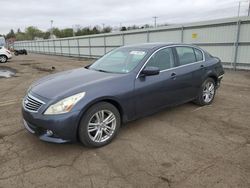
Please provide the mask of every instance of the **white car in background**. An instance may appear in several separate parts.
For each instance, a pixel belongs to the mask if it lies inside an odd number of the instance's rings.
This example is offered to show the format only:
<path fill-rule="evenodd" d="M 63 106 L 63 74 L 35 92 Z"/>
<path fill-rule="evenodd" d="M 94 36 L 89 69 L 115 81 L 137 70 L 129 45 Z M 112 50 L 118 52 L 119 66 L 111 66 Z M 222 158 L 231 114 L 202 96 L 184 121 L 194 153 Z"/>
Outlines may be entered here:
<path fill-rule="evenodd" d="M 7 60 L 12 58 L 12 55 L 10 51 L 3 46 L 1 47 L 0 45 L 0 63 L 4 63 L 8 61 Z"/>

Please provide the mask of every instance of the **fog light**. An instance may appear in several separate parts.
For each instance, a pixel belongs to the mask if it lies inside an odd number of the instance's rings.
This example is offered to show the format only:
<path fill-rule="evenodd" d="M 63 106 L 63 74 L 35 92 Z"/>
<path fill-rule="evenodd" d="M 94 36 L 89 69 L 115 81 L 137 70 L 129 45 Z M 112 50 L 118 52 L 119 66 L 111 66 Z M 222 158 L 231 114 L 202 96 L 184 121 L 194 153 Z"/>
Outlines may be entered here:
<path fill-rule="evenodd" d="M 53 134 L 54 133 L 50 130 L 47 130 L 46 132 L 47 136 L 52 136 Z"/>

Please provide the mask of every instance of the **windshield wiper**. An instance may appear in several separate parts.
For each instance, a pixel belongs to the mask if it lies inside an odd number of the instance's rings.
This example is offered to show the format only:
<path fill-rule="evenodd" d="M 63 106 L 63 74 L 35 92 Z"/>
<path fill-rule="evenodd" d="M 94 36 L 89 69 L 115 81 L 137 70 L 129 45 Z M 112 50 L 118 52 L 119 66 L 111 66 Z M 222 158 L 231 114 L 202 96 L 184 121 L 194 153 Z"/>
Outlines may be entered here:
<path fill-rule="evenodd" d="M 93 70 L 101 72 L 110 73 L 112 72 L 110 72 L 105 70 L 99 69 L 93 69 Z"/>
<path fill-rule="evenodd" d="M 92 70 L 106 73 L 120 74 L 124 74 L 125 73 L 117 72 L 113 72 L 100 69 L 96 69 L 92 68 L 89 70 Z"/>
<path fill-rule="evenodd" d="M 98 70 L 99 72 L 103 72 L 110 73 L 109 71 L 102 70 Z"/>

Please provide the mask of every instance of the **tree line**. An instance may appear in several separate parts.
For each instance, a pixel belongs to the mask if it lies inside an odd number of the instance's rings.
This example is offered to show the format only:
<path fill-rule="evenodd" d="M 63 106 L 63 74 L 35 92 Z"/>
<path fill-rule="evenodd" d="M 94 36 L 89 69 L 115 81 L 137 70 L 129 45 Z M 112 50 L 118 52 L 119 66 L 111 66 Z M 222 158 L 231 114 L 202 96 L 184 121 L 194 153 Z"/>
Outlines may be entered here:
<path fill-rule="evenodd" d="M 57 28 L 53 28 L 50 30 L 44 32 L 36 27 L 32 26 L 28 26 L 24 31 L 21 31 L 19 28 L 16 32 L 12 29 L 11 28 L 10 32 L 5 35 L 0 35 L 0 36 L 4 36 L 7 40 L 10 39 L 14 39 L 17 41 L 29 40 L 42 39 L 47 39 L 51 38 L 51 35 L 55 36 L 57 38 L 62 38 L 76 36 L 88 35 L 104 33 L 108 33 L 112 31 L 112 28 L 108 26 L 101 29 L 100 27 L 96 26 L 92 28 L 88 27 L 80 28 L 80 27 L 73 30 L 73 28 L 67 28 L 61 29 Z"/>
<path fill-rule="evenodd" d="M 62 38 L 76 36 L 90 35 L 94 34 L 107 33 L 112 32 L 113 28 L 109 26 L 101 28 L 100 26 L 90 27 L 84 27 L 76 26 L 76 28 L 75 29 L 71 28 L 67 28 L 61 29 L 57 28 L 53 28 L 49 30 L 45 31 L 43 31 L 33 26 L 29 26 L 23 31 L 22 32 L 19 28 L 16 32 L 12 29 L 11 28 L 10 32 L 5 35 L 1 35 L 0 33 L 0 36 L 4 36 L 7 40 L 9 39 L 13 39 L 17 41 L 30 40 L 42 39 L 57 38 Z M 124 27 L 126 26 L 122 26 L 118 29 L 121 31 L 133 30 L 138 29 L 152 28 L 153 26 L 148 24 L 144 24 L 146 25 L 140 26 L 135 25 Z M 160 26 L 166 26 L 169 24 L 163 24 L 161 25 L 157 25 Z"/>

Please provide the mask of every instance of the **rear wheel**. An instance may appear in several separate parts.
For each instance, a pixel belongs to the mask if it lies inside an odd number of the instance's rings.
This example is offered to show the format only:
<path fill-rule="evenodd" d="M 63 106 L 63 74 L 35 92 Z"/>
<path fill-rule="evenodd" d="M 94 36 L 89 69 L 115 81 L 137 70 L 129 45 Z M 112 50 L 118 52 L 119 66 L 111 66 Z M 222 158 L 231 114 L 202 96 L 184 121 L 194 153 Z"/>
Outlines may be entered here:
<path fill-rule="evenodd" d="M 8 59 L 7 56 L 3 55 L 0 55 L 0 63 L 3 63 L 7 62 Z"/>
<path fill-rule="evenodd" d="M 79 138 L 82 143 L 86 146 L 91 147 L 100 147 L 105 145 L 111 142 L 118 132 L 121 122 L 120 118 L 120 114 L 116 107 L 109 103 L 105 102 L 101 102 L 92 106 L 84 115 L 81 121 L 79 129 Z"/>
<path fill-rule="evenodd" d="M 215 83 L 214 79 L 210 78 L 207 78 L 204 83 L 203 83 L 199 92 L 199 94 L 197 98 L 194 102 L 199 105 L 203 106 L 204 105 L 208 105 L 212 103 L 215 96 L 216 90 Z"/>

